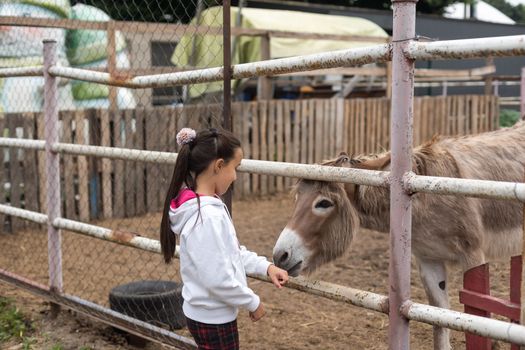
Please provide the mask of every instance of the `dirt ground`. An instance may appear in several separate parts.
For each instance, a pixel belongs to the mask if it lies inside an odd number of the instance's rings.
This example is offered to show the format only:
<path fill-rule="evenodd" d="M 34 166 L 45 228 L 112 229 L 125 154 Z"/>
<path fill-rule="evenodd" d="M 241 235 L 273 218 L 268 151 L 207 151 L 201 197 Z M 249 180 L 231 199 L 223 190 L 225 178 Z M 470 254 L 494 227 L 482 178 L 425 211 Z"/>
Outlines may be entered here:
<path fill-rule="evenodd" d="M 244 310 L 239 317 L 241 344 L 243 349 L 387 349 L 388 319 L 386 315 L 289 289 L 279 290 L 265 282 L 250 280 L 250 285 L 261 297 L 268 313 L 260 322 L 252 323 Z M 178 264 L 164 265 L 161 256 L 68 232 L 63 232 L 63 270 L 65 292 L 108 306 L 108 291 L 116 285 L 139 279 L 163 279 L 178 280 Z M 49 307 L 46 302 L 6 284 L 0 283 L 0 296 L 13 297 L 20 308 L 36 325 L 32 335 L 35 339 L 34 349 L 50 349 L 58 342 L 64 349 L 138 349 L 129 345 L 108 326 L 93 321 L 70 311 L 62 312 L 56 320 L 50 320 L 48 313 Z M 388 234 L 361 229 L 346 256 L 318 270 L 309 277 L 387 295 L 388 275 Z M 291 213 L 292 201 L 288 194 L 265 199 L 234 202 L 234 220 L 241 243 L 260 254 L 270 257 L 274 243 Z M 47 281 L 46 231 L 34 229 L 12 235 L 0 233 L 0 268 L 22 275 L 42 283 Z M 160 215 L 148 215 L 140 218 L 116 220 L 95 223 L 107 227 L 132 230 L 145 236 L 158 238 L 157 232 Z M 432 326 L 414 322 L 410 325 L 412 349 L 432 349 Z M 491 265 L 492 275 L 493 295 L 505 296 L 508 289 L 508 271 L 504 263 Z M 452 269 L 449 282 L 452 308 L 461 311 L 458 296 L 461 279 L 459 271 Z M 416 269 L 412 269 L 412 300 L 427 303 Z M 453 349 L 464 349 L 464 334 L 452 331 Z M 147 349 L 164 349 L 160 344 L 149 343 Z M 0 349 L 6 349 L 16 344 L 0 344 Z M 496 344 L 494 348 L 508 348 L 503 344 Z M 190 335 L 185 329 L 178 334 Z"/>

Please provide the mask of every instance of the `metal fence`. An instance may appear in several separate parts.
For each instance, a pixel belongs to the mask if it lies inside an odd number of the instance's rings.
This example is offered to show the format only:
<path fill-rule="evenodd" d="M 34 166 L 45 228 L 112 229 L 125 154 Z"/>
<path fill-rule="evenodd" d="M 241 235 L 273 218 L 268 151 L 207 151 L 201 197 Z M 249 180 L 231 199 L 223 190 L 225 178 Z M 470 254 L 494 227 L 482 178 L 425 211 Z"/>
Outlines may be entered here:
<path fill-rule="evenodd" d="M 233 131 L 242 141 L 245 158 L 300 163 L 318 163 L 343 151 L 353 154 L 369 154 L 390 148 L 389 133 L 390 100 L 386 98 L 346 99 L 274 100 L 257 102 L 233 102 L 232 107 Z M 61 158 L 62 213 L 69 219 L 85 221 L 98 219 L 129 218 L 144 214 L 161 212 L 172 166 L 121 161 L 113 162 L 98 162 L 88 157 L 68 155 Z M 60 111 L 59 116 L 59 141 L 65 143 L 168 152 L 178 152 L 172 136 L 185 125 L 197 129 L 214 126 L 223 111 L 218 103 L 187 107 L 160 107 L 119 110 L 112 113 L 104 109 L 93 109 L 74 111 Z M 498 126 L 498 104 L 495 96 L 458 95 L 445 97 L 422 97 L 415 100 L 414 146 L 431 139 L 435 135 L 460 135 L 495 130 Z M 45 176 L 38 176 L 38 170 L 46 161 L 38 151 L 10 149 L 0 153 L 0 162 L 3 166 L 0 188 L 5 188 L 0 202 L 38 212 L 45 210 Z M 293 179 L 280 177 L 240 174 L 233 193 L 238 199 L 289 191 Z M 0 130 L 4 130 L 4 136 L 11 138 L 36 138 L 43 133 L 45 123 L 41 113 L 27 112 L 0 116 Z M 15 217 L 6 217 L 0 214 L 0 224 L 8 233 L 35 226 Z"/>
<path fill-rule="evenodd" d="M 290 287 L 388 313 L 390 318 L 390 349 L 408 349 L 408 319 L 470 332 L 525 345 L 525 327 L 505 322 L 483 318 L 411 302 L 409 298 L 410 280 L 410 193 L 420 191 L 424 192 L 458 194 L 525 201 L 525 185 L 521 184 L 418 176 L 410 173 L 410 153 L 413 137 L 406 130 L 412 131 L 412 79 L 405 79 L 405 73 L 410 78 L 414 59 L 482 57 L 486 55 L 508 56 L 525 54 L 524 37 L 491 38 L 428 43 L 414 43 L 415 1 L 394 1 L 394 40 L 392 45 L 379 45 L 361 49 L 355 49 L 233 66 L 232 77 L 237 78 L 312 69 L 364 64 L 369 62 L 393 60 L 393 90 L 391 131 L 392 137 L 392 169 L 391 173 L 310 165 L 250 160 L 243 161 L 239 171 L 261 174 L 355 183 L 365 185 L 390 186 L 394 203 L 391 223 L 392 241 L 390 293 L 388 297 L 324 283 L 298 279 L 291 282 Z M 46 251 L 45 236 L 27 237 L 32 247 L 30 280 L 16 274 L 18 264 L 12 265 L 15 271 L 0 271 L 0 278 L 45 296 L 55 301 L 80 310 L 100 319 L 146 337 L 185 348 L 192 347 L 192 342 L 162 328 L 138 321 L 95 304 L 91 300 L 97 300 L 90 283 L 100 288 L 107 282 L 115 283 L 115 276 L 120 276 L 119 283 L 132 276 L 129 265 L 124 263 L 111 266 L 93 266 L 87 259 L 94 250 L 91 245 L 96 240 L 82 240 L 80 244 L 72 244 L 69 236 L 62 236 L 60 230 L 73 231 L 153 252 L 159 252 L 159 242 L 149 237 L 157 227 L 142 227 L 131 222 L 120 222 L 118 227 L 133 227 L 144 235 L 140 237 L 129 232 L 82 223 L 62 217 L 59 166 L 59 155 L 91 156 L 173 164 L 176 157 L 173 153 L 133 150 L 62 143 L 58 142 L 58 76 L 124 87 L 166 86 L 217 81 L 224 77 L 223 68 L 216 68 L 154 76 L 142 76 L 116 80 L 106 73 L 96 73 L 57 65 L 53 41 L 45 44 L 44 68 L 14 69 L 0 72 L 0 76 L 35 74 L 43 71 L 45 78 L 44 111 L 46 120 L 45 141 L 1 138 L 0 145 L 4 146 L 45 151 L 46 163 L 46 215 L 0 204 L 0 212 L 48 225 L 48 247 Z M 82 269 L 95 268 L 107 273 L 98 274 L 97 280 L 86 279 L 83 285 L 75 286 L 67 284 L 69 276 L 62 271 L 62 265 L 69 261 L 74 267 L 72 273 L 85 273 Z M 162 272 L 163 279 L 174 274 L 152 263 L 140 272 L 150 277 Z M 125 259 L 142 259 L 143 250 L 121 251 Z M 49 287 L 45 284 L 48 277 L 41 272 L 44 265 L 49 267 Z M 158 314 L 160 309 L 149 310 L 151 315 Z M 114 250 L 114 246 L 103 245 L 104 249 Z M 72 296 L 81 292 L 84 299 Z"/>

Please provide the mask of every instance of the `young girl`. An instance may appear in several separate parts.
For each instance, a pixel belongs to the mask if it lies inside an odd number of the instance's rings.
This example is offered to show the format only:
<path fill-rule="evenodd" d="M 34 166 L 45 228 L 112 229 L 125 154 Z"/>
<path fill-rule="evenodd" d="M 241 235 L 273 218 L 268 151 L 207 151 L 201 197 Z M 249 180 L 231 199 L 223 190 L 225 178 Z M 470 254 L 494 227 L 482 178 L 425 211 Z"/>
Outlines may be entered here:
<path fill-rule="evenodd" d="M 177 142 L 181 146 L 168 192 L 166 197 L 161 225 L 160 240 L 165 262 L 169 263 L 173 257 L 176 245 L 175 235 L 180 237 L 180 270 L 183 283 L 182 295 L 184 300 L 183 311 L 187 319 L 187 324 L 190 331 L 200 349 L 239 349 L 237 323 L 236 319 L 239 307 L 245 307 L 249 312 L 250 318 L 255 322 L 264 316 L 265 312 L 258 296 L 247 286 L 246 273 L 267 274 L 278 289 L 288 281 L 288 273 L 239 245 L 234 227 L 226 207 L 219 196 L 225 193 L 236 177 L 236 170 L 243 157 L 240 141 L 230 132 L 214 129 L 204 130 L 197 133 L 193 129 L 183 128 L 177 135 Z"/>

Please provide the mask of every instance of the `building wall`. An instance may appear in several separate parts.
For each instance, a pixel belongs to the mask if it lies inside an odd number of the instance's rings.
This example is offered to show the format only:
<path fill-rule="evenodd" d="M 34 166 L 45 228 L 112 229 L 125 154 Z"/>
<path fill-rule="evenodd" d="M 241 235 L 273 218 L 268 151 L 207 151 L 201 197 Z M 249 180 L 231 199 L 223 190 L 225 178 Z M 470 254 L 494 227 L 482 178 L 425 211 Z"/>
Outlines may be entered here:
<path fill-rule="evenodd" d="M 422 36 L 442 40 L 447 40 L 498 36 L 521 35 L 525 34 L 525 25 L 512 25 L 491 23 L 474 20 L 465 20 L 449 19 L 434 15 L 421 15 L 416 18 L 416 34 Z M 392 11 L 382 11 L 378 10 L 309 4 L 282 1 L 248 0 L 246 6 L 287 10 L 305 11 L 326 14 L 361 17 L 372 21 L 380 26 L 391 35 L 392 31 Z M 469 60 L 423 61 L 417 62 L 416 67 L 421 68 L 452 69 L 468 69 L 483 66 L 485 61 L 481 59 Z M 496 75 L 519 75 L 525 63 L 525 57 L 511 57 L 507 58 L 495 58 L 494 62 L 496 66 Z M 462 94 L 483 93 L 484 88 L 456 88 L 448 88 L 449 94 Z M 499 91 L 499 96 L 519 96 L 519 86 L 500 86 Z M 439 95 L 443 91 L 439 88 L 425 89 L 417 89 L 416 94 L 424 94 Z"/>

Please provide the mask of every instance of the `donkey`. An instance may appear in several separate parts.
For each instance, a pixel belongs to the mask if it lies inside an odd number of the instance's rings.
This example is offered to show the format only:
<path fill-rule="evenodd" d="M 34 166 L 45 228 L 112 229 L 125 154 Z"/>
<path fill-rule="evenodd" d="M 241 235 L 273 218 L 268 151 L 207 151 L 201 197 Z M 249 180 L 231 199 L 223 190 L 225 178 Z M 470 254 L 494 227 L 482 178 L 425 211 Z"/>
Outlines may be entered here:
<path fill-rule="evenodd" d="M 457 264 L 465 271 L 489 261 L 520 254 L 522 243 L 522 204 L 518 202 L 420 193 L 413 195 L 412 250 L 417 262 L 421 278 L 430 304 L 438 307 L 449 308 L 446 265 Z M 276 242 L 273 252 L 274 262 L 293 276 L 311 272 L 321 265 L 341 256 L 347 249 L 360 226 L 382 232 L 389 232 L 389 189 L 376 187 L 307 180 L 299 180 L 295 188 L 295 204 L 292 216 Z M 437 137 L 413 149 L 412 170 L 419 175 L 518 182 L 523 182 L 525 161 L 525 121 L 513 127 L 476 135 L 456 137 Z M 386 171 L 390 169 L 391 153 L 385 152 L 380 154 L 353 158 L 341 153 L 337 158 L 324 162 L 322 165 Z M 434 349 L 450 349 L 449 332 L 446 328 L 434 327 Z"/>

